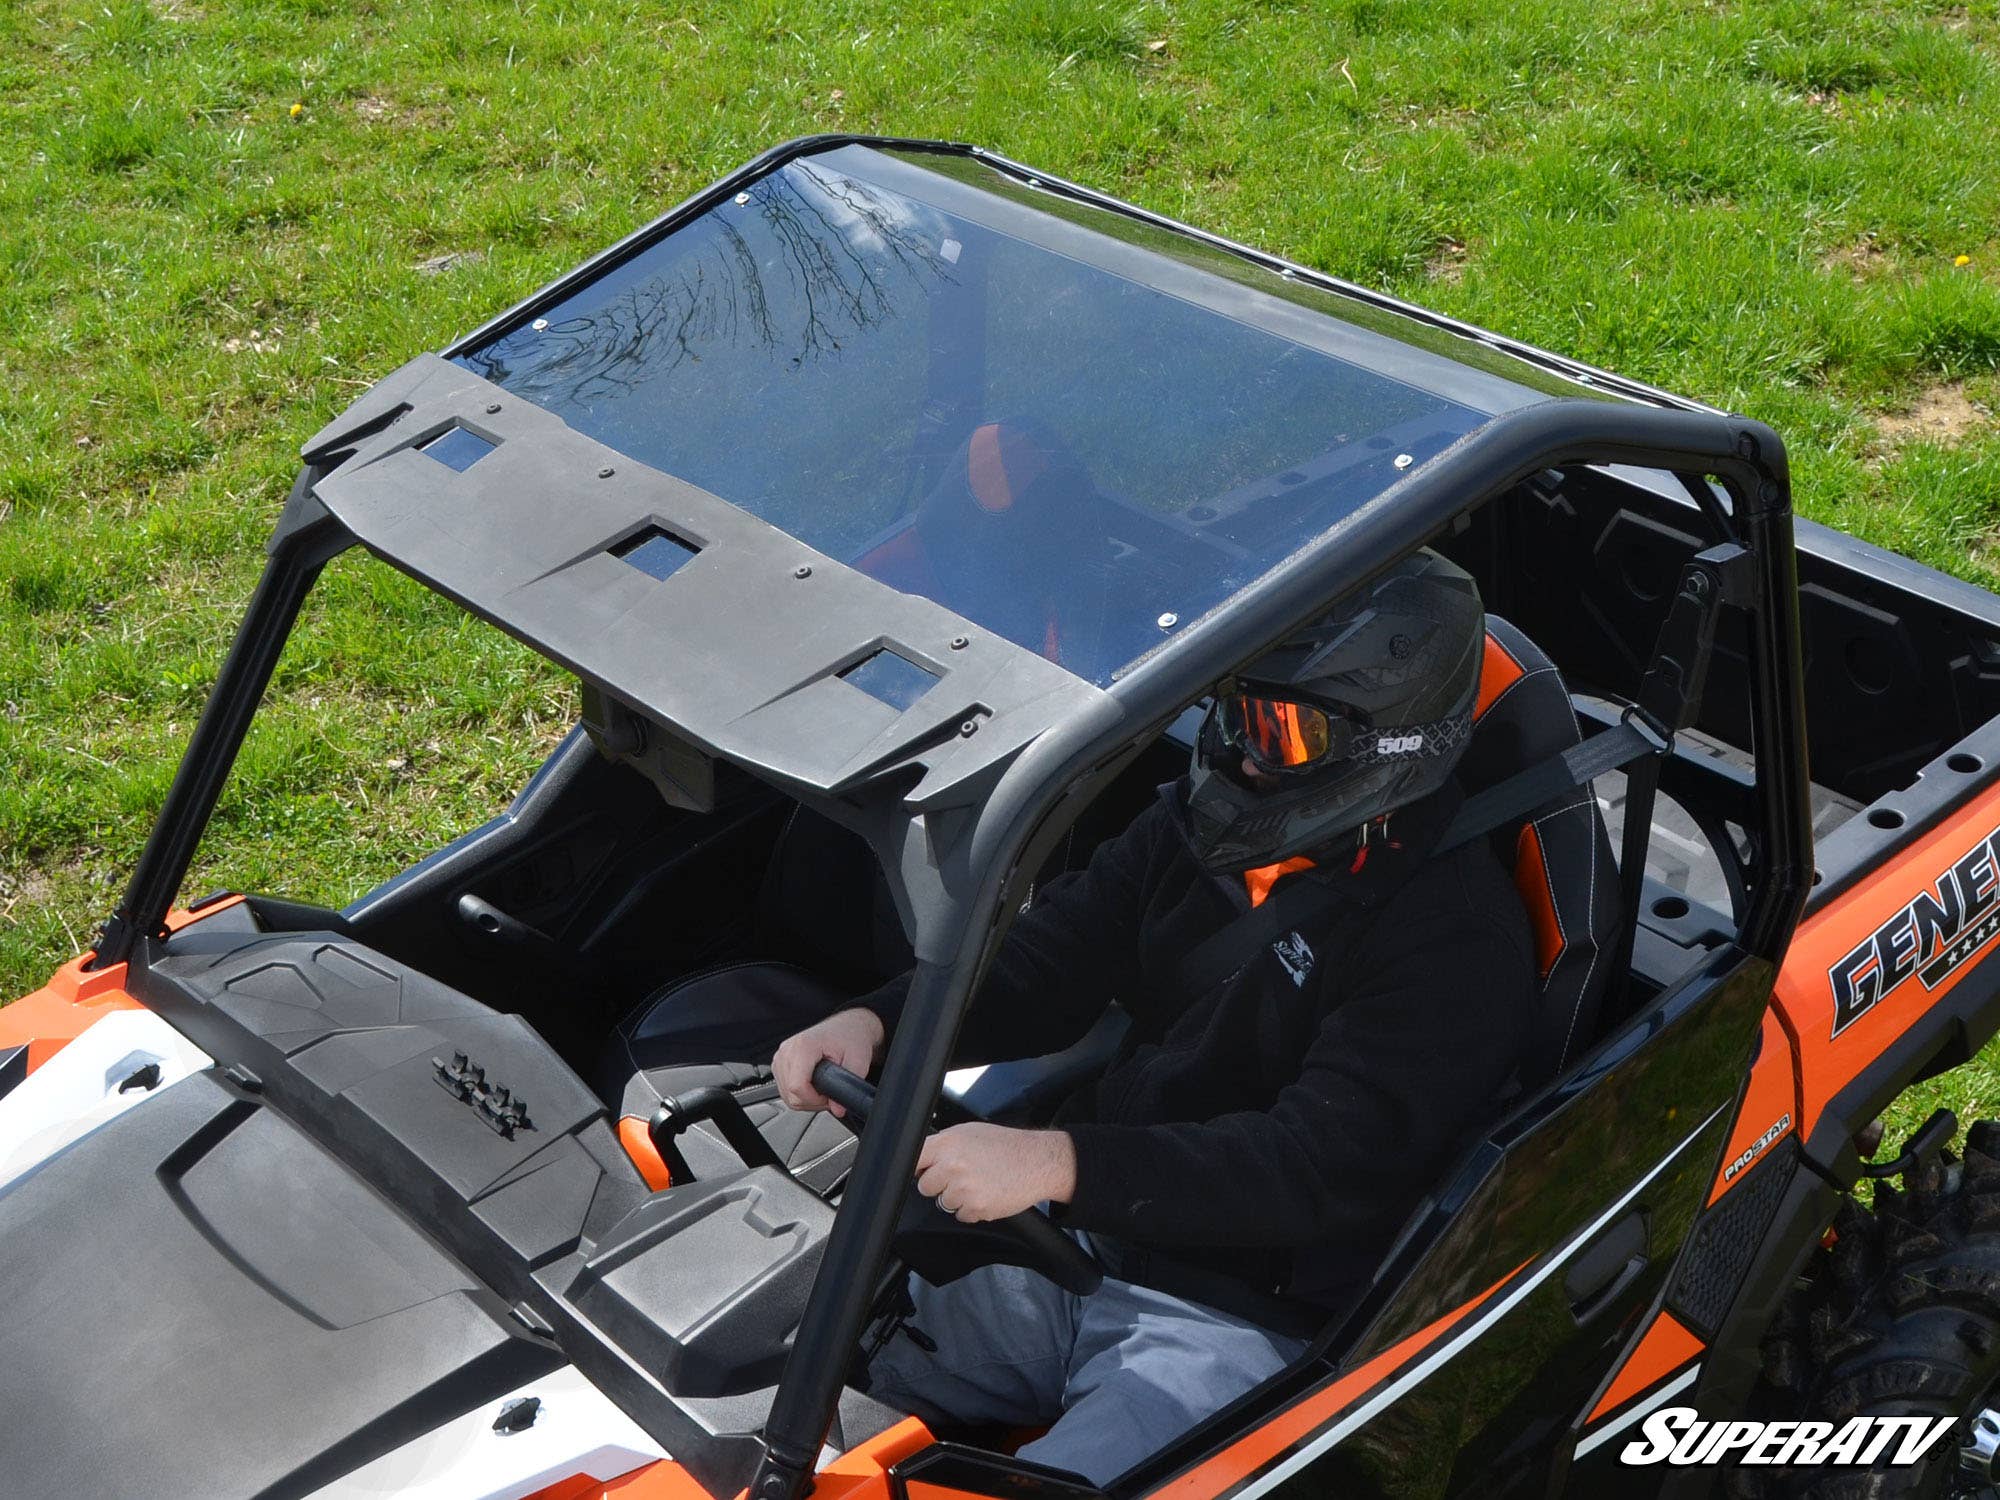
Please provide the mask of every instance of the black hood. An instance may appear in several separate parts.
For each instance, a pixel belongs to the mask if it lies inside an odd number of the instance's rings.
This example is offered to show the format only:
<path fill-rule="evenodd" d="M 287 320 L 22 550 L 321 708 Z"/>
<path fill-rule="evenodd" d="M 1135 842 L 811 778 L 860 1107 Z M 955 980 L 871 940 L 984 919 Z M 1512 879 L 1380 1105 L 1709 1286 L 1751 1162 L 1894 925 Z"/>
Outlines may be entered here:
<path fill-rule="evenodd" d="M 551 1343 L 524 1332 L 496 1297 L 274 1110 L 210 1073 L 186 1079 L 103 1126 L 0 1191 L 0 1474 L 7 1495 L 282 1497 L 308 1494 L 358 1466 L 565 1363 Z"/>

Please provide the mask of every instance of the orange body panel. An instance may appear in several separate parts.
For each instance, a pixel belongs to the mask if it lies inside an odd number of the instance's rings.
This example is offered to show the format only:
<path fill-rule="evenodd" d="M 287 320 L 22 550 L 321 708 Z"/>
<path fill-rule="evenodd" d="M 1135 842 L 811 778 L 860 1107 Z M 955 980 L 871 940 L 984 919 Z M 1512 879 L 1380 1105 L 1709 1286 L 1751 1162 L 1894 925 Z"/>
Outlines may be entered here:
<path fill-rule="evenodd" d="M 1931 989 L 1917 972 L 1886 987 L 1886 992 L 1834 1035 L 1836 1005 L 1831 972 L 1912 901 L 1936 888 L 1939 878 L 2000 829 L 2000 786 L 1988 788 L 1956 813 L 1805 919 L 1796 933 L 1776 983 L 1776 1001 L 1787 1031 L 1798 1041 L 1800 1078 L 1797 1129 L 1809 1135 L 1831 1098 L 1875 1060 L 1923 1013 L 1943 998 L 2000 938 L 2000 922 L 1981 938 L 1986 922 L 1966 924 L 1958 939 L 1970 945 L 1959 962 Z M 1920 970 L 1941 949 L 1933 940 L 1914 953 L 1913 964 Z M 1989 920 L 2000 907 L 1987 907 L 1981 917 Z"/>
<path fill-rule="evenodd" d="M 1634 1347 L 1587 1420 L 1594 1422 L 1675 1373 L 1707 1347 L 1668 1313 L 1661 1312 Z"/>
<path fill-rule="evenodd" d="M 813 1500 L 889 1500 L 888 1470 L 893 1465 L 933 1444 L 934 1438 L 922 1421 L 911 1416 L 838 1456 L 815 1476 Z M 710 1496 L 679 1464 L 664 1458 L 605 1482 L 579 1475 L 530 1494 L 524 1500 L 711 1500 Z M 940 1495 L 958 1492 L 937 1490 Z"/>
<path fill-rule="evenodd" d="M 1311 1392 L 1235 1442 L 1150 1493 L 1147 1500 L 1211 1500 L 1315 1432 L 1329 1420 L 1407 1367 L 1444 1335 L 1486 1303 L 1524 1268 L 1527 1262 L 1499 1282 L 1362 1365 Z"/>
<path fill-rule="evenodd" d="M 594 1493 L 599 1495 L 603 1494 L 603 1482 L 586 1475 L 577 1475 L 529 1494 L 522 1500 L 579 1500 Z"/>
<path fill-rule="evenodd" d="M 126 968 L 122 963 L 97 972 L 84 972 L 92 955 L 87 953 L 62 966 L 41 989 L 0 1008 L 0 1049 L 27 1044 L 27 1071 L 31 1073 L 100 1018 L 114 1011 L 143 1008 L 124 988 Z M 231 896 L 194 914 L 178 909 L 167 917 L 168 930 L 175 930 L 239 903 L 242 896 Z"/>
<path fill-rule="evenodd" d="M 597 1480 L 588 1475 L 577 1475 L 531 1493 L 523 1500 L 712 1500 L 707 1492 L 677 1463 L 664 1459 L 650 1463 L 611 1480 Z"/>
<path fill-rule="evenodd" d="M 1743 1179 L 1745 1174 L 1775 1143 L 1794 1131 L 1801 1114 L 1795 1046 L 1775 1006 L 1764 1014 L 1760 1046 L 1729 1141 L 1726 1146 L 1707 1200 L 1710 1204 Z"/>
<path fill-rule="evenodd" d="M 924 1422 L 911 1416 L 831 1461 L 816 1477 L 813 1492 L 814 1500 L 888 1500 L 890 1490 L 887 1475 L 890 1468 L 933 1444 L 934 1439 Z"/>

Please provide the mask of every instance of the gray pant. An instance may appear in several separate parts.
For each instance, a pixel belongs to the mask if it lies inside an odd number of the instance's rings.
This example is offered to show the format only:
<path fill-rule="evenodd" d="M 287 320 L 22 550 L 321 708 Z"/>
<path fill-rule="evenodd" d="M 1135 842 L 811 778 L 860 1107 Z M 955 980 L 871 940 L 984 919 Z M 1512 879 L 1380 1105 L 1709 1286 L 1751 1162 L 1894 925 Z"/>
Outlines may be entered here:
<path fill-rule="evenodd" d="M 870 1392 L 876 1399 L 933 1420 L 1051 1427 L 1018 1451 L 1023 1458 L 1082 1474 L 1101 1486 L 1298 1357 L 1305 1343 L 1155 1290 L 1107 1278 L 1089 1298 L 1067 1293 L 1036 1272 L 993 1264 L 939 1289 L 911 1277 L 915 1313 L 909 1322 L 937 1345 L 932 1354 L 902 1331 L 873 1359 Z"/>

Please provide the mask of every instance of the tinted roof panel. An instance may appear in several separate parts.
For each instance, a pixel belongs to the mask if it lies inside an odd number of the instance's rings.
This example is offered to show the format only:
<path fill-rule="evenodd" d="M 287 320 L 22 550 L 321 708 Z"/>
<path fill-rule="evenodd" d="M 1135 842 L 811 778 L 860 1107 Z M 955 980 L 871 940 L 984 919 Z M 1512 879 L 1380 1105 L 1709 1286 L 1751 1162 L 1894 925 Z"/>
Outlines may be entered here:
<path fill-rule="evenodd" d="M 793 161 L 619 264 L 544 313 L 458 356 L 468 368 L 555 413 L 575 429 L 760 516 L 820 550 L 906 592 L 921 594 L 1098 684 L 1496 413 L 1547 398 L 1543 392 L 1380 331 L 1366 309 L 1336 318 L 1337 297 L 1233 275 L 1150 243 L 1162 232 L 1068 199 L 1037 203 L 1031 190 L 991 191 L 967 159 L 846 147 Z"/>

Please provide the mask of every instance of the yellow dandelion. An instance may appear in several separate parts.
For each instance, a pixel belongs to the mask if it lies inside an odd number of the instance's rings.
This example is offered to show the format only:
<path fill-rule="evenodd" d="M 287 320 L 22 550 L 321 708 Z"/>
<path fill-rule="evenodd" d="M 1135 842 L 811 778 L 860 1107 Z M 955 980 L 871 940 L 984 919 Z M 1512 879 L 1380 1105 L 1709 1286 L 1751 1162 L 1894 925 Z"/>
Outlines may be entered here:
<path fill-rule="evenodd" d="M 1970 256 L 1966 254 L 1959 254 L 1954 259 L 1953 263 L 1955 267 L 1964 267 L 1970 264 Z"/>
<path fill-rule="evenodd" d="M 295 118 L 299 117 L 303 113 L 305 106 L 301 103 L 295 102 L 290 108 L 289 113 L 290 117 Z"/>

